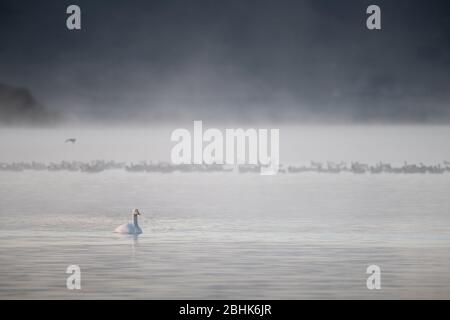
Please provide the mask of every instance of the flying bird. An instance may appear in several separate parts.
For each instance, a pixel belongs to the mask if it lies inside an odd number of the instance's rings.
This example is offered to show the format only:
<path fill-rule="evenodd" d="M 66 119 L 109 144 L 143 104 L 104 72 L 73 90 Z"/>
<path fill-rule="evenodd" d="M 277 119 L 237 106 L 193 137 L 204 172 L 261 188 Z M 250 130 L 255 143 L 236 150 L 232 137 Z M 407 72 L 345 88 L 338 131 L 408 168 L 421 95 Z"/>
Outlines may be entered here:
<path fill-rule="evenodd" d="M 77 141 L 76 140 L 75 138 L 68 138 L 70 139 L 66 139 L 65 142 L 65 143 L 69 143 L 69 142 L 73 144 Z"/>

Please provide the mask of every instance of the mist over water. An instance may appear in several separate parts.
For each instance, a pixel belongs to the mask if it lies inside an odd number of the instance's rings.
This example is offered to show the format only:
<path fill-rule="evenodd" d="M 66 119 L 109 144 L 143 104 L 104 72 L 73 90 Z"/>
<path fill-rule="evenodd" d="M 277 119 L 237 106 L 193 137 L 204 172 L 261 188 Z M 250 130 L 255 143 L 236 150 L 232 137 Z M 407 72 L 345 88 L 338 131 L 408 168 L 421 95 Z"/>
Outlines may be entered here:
<path fill-rule="evenodd" d="M 432 164 L 450 160 L 450 148 L 448 140 L 450 133 L 450 126 L 416 125 L 337 125 L 293 126 L 265 123 L 263 129 L 280 128 L 280 155 L 281 163 L 286 165 L 308 163 L 312 161 L 359 161 L 373 164 L 380 161 L 401 164 L 405 162 Z M 175 143 L 170 141 L 172 131 L 181 127 L 193 132 L 193 121 L 187 121 L 169 125 L 133 126 L 65 127 L 34 129 L 15 128 L 0 128 L 0 161 L 8 162 L 17 161 L 43 161 L 41 162 L 109 160 L 132 162 L 145 161 L 170 161 L 170 152 Z M 204 122 L 204 130 L 214 127 L 225 131 L 226 128 L 260 128 L 257 124 L 230 126 Z M 77 142 L 73 144 L 63 142 L 68 138 L 76 138 Z"/>
<path fill-rule="evenodd" d="M 0 298 L 167 298 L 242 299 L 289 298 L 449 298 L 450 278 L 448 273 L 450 238 L 449 175 L 336 174 L 305 173 L 301 175 L 281 174 L 265 177 L 258 174 L 218 173 L 139 173 L 114 170 L 97 173 L 32 171 L 0 172 L 0 265 Z M 312 160 L 320 161 L 409 162 L 438 163 L 450 158 L 448 139 L 450 128 L 443 126 L 299 126 L 280 128 L 280 152 L 282 163 L 308 163 Z M 170 132 L 177 127 L 132 128 L 128 127 L 29 129 L 0 129 L 0 162 L 39 161 L 43 162 L 100 159 L 121 161 L 170 160 Z M 139 223 L 145 233 L 136 238 L 113 234 L 114 227 L 130 220 L 130 210 L 137 206 L 143 214 Z M 378 264 L 383 270 L 383 292 L 367 291 L 365 270 L 369 264 Z M 67 290 L 65 269 L 71 264 L 80 265 L 82 272 L 82 290 L 76 293 Z M 64 144 L 68 137 L 78 139 L 75 144 Z M 185 128 L 192 129 L 192 123 L 186 123 Z"/>
<path fill-rule="evenodd" d="M 381 18 L 378 29 L 367 28 L 369 0 L 226 0 L 166 0 L 102 1 L 76 0 L 82 14 L 68 17 L 69 1 L 1 0 L 0 5 L 0 277 L 0 299 L 109 298 L 197 299 L 403 298 L 450 299 L 450 103 L 450 38 L 449 1 L 376 0 Z M 173 145 L 171 134 L 178 127 L 193 131 L 194 120 L 203 121 L 203 129 L 280 129 L 280 170 L 277 175 L 263 176 L 258 171 L 220 170 L 185 170 L 169 165 Z M 140 210 L 139 224 L 144 233 L 136 237 L 114 234 L 115 227 L 130 222 L 133 208 Z M 81 267 L 81 290 L 66 290 L 66 268 L 71 264 Z M 368 265 L 381 267 L 382 290 L 367 290 Z M 78 19 L 79 28 L 69 29 L 65 19 Z"/>

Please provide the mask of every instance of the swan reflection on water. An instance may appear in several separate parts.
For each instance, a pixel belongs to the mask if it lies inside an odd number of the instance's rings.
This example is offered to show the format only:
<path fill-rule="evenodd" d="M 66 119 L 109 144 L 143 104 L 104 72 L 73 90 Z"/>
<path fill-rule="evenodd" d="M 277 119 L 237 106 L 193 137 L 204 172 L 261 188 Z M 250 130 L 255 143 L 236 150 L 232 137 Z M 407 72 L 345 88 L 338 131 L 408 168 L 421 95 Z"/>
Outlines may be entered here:
<path fill-rule="evenodd" d="M 122 240 L 125 242 L 130 244 L 131 248 L 131 252 L 133 261 L 134 261 L 139 245 L 139 234 L 122 234 L 116 233 L 116 237 L 118 240 Z"/>

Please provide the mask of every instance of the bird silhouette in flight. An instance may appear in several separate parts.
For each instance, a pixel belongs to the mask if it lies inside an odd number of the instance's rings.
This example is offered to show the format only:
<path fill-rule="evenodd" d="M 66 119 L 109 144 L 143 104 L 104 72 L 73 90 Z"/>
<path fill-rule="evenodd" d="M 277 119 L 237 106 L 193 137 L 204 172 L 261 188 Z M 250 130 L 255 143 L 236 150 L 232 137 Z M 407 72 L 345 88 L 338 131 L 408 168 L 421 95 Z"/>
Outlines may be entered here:
<path fill-rule="evenodd" d="M 66 139 L 65 142 L 65 143 L 69 143 L 69 142 L 73 144 L 77 141 L 76 140 L 75 138 L 68 138 L 70 139 Z"/>

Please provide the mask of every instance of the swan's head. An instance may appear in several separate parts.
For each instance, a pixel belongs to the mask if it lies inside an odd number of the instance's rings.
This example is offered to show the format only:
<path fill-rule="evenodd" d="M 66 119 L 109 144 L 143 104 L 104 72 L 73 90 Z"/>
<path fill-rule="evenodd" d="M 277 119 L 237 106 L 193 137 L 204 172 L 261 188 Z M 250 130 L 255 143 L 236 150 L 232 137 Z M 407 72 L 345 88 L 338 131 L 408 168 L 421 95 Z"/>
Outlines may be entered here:
<path fill-rule="evenodd" d="M 134 215 L 132 216 L 136 216 L 141 215 L 138 209 L 134 209 L 132 214 Z"/>

